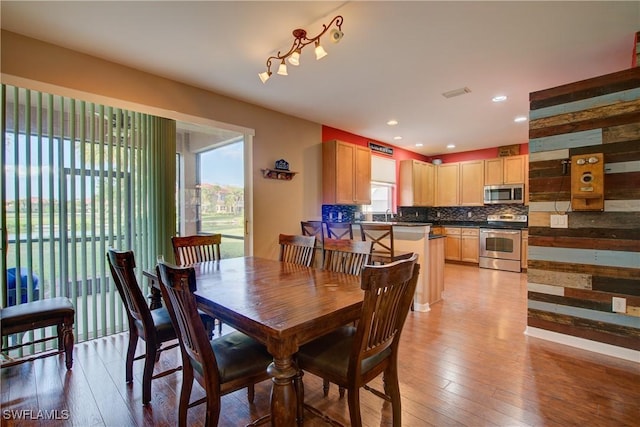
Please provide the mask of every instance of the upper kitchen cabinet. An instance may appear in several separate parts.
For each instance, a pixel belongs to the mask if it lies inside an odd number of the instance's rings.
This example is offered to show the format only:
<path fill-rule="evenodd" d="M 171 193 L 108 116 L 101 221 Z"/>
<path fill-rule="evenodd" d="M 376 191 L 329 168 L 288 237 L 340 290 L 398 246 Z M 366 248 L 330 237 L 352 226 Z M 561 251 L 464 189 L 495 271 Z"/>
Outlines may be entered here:
<path fill-rule="evenodd" d="M 459 206 L 459 163 L 448 163 L 446 164 L 441 164 L 436 166 L 436 177 L 435 206 Z"/>
<path fill-rule="evenodd" d="M 399 175 L 399 206 L 433 206 L 435 202 L 435 167 L 433 164 L 415 160 L 403 160 L 400 162 Z"/>
<path fill-rule="evenodd" d="M 528 162 L 528 155 L 518 155 L 516 156 L 509 156 L 492 159 L 488 159 L 484 161 L 485 170 L 484 179 L 485 185 L 516 184 L 522 184 L 527 181 L 526 172 L 526 166 Z"/>
<path fill-rule="evenodd" d="M 459 193 L 460 195 L 459 206 L 484 206 L 484 160 L 474 160 L 472 161 L 459 162 L 460 188 Z"/>
<path fill-rule="evenodd" d="M 336 140 L 332 140 L 322 144 L 323 148 L 323 204 L 330 204 L 367 205 L 371 203 L 371 152 L 369 148 Z"/>

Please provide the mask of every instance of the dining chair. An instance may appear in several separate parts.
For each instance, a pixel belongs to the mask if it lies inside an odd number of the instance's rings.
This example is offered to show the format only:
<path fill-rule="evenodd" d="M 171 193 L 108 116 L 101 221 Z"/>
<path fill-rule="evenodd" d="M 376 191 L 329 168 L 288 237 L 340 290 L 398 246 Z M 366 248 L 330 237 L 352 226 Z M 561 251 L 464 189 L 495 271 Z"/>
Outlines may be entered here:
<path fill-rule="evenodd" d="M 209 234 L 211 235 L 172 236 L 172 242 L 176 263 L 178 266 L 187 266 L 198 262 L 215 261 L 221 259 L 220 251 L 221 239 L 221 234 Z"/>
<path fill-rule="evenodd" d="M 300 347 L 297 356 L 298 368 L 311 373 L 347 389 L 351 426 L 358 427 L 362 426 L 359 394 L 362 387 L 392 403 L 393 427 L 401 427 L 401 404 L 397 364 L 400 337 L 417 284 L 419 269 L 416 254 L 410 258 L 383 265 L 368 265 L 364 267 L 361 277 L 361 287 L 364 291 L 364 297 L 361 316 L 356 325 L 347 325 Z M 304 404 L 304 393 L 301 374 L 296 377 L 298 398 L 298 415 L 302 418 L 304 406 L 317 413 L 317 410 Z M 367 384 L 382 373 L 383 375 L 384 392 L 370 388 Z"/>
<path fill-rule="evenodd" d="M 202 323 L 198 321 L 198 312 L 196 299 L 193 292 L 196 288 L 195 271 L 193 267 L 179 267 L 160 262 L 156 267 L 162 293 L 174 326 L 178 333 L 183 365 L 183 376 L 179 402 L 178 417 L 179 426 L 187 426 L 187 412 L 189 408 L 206 402 L 206 413 L 205 426 L 216 426 L 219 419 L 222 395 L 247 387 L 248 391 L 248 399 L 251 404 L 254 398 L 254 384 L 269 379 L 267 368 L 273 359 L 264 346 L 241 332 L 233 332 L 209 341 Z M 194 378 L 205 391 L 205 397 L 190 403 Z M 267 415 L 253 423 L 260 423 Z"/>
<path fill-rule="evenodd" d="M 221 234 L 207 234 L 209 235 L 172 236 L 172 243 L 176 264 L 180 266 L 188 266 L 199 262 L 216 261 L 221 259 L 220 249 L 221 241 Z M 214 330 L 216 321 L 218 325 L 218 334 L 222 335 L 222 322 L 218 319 L 210 318 L 214 325 Z"/>
<path fill-rule="evenodd" d="M 361 274 L 363 266 L 369 263 L 372 249 L 372 242 L 340 239 L 326 239 L 324 246 L 324 256 L 323 269 L 338 272 L 356 275 Z"/>
<path fill-rule="evenodd" d="M 309 267 L 313 264 L 315 253 L 315 248 L 316 236 L 289 235 L 281 234 L 279 236 L 279 243 L 280 247 L 279 260 L 285 262 L 303 265 Z"/>
<path fill-rule="evenodd" d="M 363 241 L 371 241 L 373 245 L 372 248 L 372 255 L 371 259 L 373 263 L 385 264 L 403 259 L 409 259 L 413 254 L 413 252 L 403 252 L 395 250 L 394 245 L 394 238 L 393 225 L 389 224 L 380 224 L 360 223 L 361 237 Z"/>
<path fill-rule="evenodd" d="M 321 254 L 316 260 L 316 264 L 318 261 L 322 266 L 324 253 L 323 252 L 323 242 L 324 238 L 323 225 L 322 221 L 301 221 L 301 230 L 303 236 L 316 236 L 316 252 Z"/>
<path fill-rule="evenodd" d="M 302 235 L 307 236 L 315 236 L 317 242 L 322 240 L 323 234 L 323 228 L 322 221 L 301 221 L 301 229 Z"/>
<path fill-rule="evenodd" d="M 125 373 L 126 383 L 133 382 L 133 362 L 144 358 L 144 366 L 142 384 L 142 404 L 147 405 L 151 399 L 151 381 L 182 369 L 182 367 L 175 367 L 154 375 L 154 365 L 158 360 L 162 351 L 177 347 L 178 341 L 163 348 L 162 344 L 166 342 L 176 340 L 177 336 L 173 327 L 169 313 L 166 308 L 161 307 L 154 310 L 150 310 L 137 281 L 134 270 L 136 266 L 133 251 L 119 251 L 110 247 L 107 252 L 107 258 L 113 279 L 123 302 L 127 316 L 129 328 L 129 340 L 127 352 Z M 135 358 L 138 337 L 145 341 L 145 353 Z"/>
<path fill-rule="evenodd" d="M 372 246 L 371 242 L 341 239 L 326 239 L 323 254 L 323 269 L 343 273 L 354 275 L 360 275 L 364 266 L 369 263 L 371 254 Z M 330 384 L 329 380 L 323 379 L 323 392 L 324 396 L 328 396 Z M 339 390 L 339 394 L 341 398 L 344 396 L 345 390 L 342 386 Z"/>
<path fill-rule="evenodd" d="M 341 239 L 353 239 L 353 229 L 351 223 L 325 222 L 324 223 L 326 231 L 326 235 L 324 235 L 324 238 Z"/>

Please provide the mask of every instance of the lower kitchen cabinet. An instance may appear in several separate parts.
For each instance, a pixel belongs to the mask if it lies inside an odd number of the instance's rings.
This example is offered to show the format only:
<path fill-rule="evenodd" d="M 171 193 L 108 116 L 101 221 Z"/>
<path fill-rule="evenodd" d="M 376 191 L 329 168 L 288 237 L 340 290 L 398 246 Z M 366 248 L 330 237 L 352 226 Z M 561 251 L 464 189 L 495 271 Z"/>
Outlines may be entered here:
<path fill-rule="evenodd" d="M 461 261 L 466 262 L 475 263 L 479 263 L 479 228 L 461 228 Z"/>
<path fill-rule="evenodd" d="M 478 264 L 479 260 L 479 229 L 472 227 L 444 227 L 444 234 L 446 235 L 445 250 L 445 259 L 452 261 L 459 261 Z"/>
<path fill-rule="evenodd" d="M 444 227 L 444 234 L 446 235 L 445 248 L 445 260 L 449 260 L 460 261 L 461 257 L 461 228 L 457 227 Z"/>
<path fill-rule="evenodd" d="M 429 303 L 430 305 L 441 300 L 444 287 L 444 262 L 445 238 L 429 239 Z"/>

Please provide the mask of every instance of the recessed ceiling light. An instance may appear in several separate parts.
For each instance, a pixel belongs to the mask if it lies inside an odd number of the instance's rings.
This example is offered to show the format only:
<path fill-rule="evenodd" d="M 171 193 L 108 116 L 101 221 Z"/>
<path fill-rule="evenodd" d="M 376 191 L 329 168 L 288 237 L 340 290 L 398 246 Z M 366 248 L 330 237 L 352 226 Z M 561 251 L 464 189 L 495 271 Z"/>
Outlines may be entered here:
<path fill-rule="evenodd" d="M 387 125 L 392 126 L 394 126 L 398 124 L 398 122 L 399 121 L 391 119 L 393 120 L 391 120 L 387 121 Z"/>
<path fill-rule="evenodd" d="M 418 143 L 414 145 L 417 147 L 421 147 L 424 145 L 422 143 Z"/>
<path fill-rule="evenodd" d="M 453 144 L 449 144 L 445 147 L 448 149 L 452 149 L 455 148 L 455 145 Z"/>
<path fill-rule="evenodd" d="M 523 116 L 519 116 L 515 118 L 514 117 L 514 122 L 519 123 L 527 121 L 527 117 Z"/>
<path fill-rule="evenodd" d="M 392 139 L 397 140 L 401 140 L 404 138 L 401 136 L 396 136 Z"/>
<path fill-rule="evenodd" d="M 499 95 L 492 98 L 492 101 L 497 103 L 499 102 L 503 102 L 507 100 L 507 96 L 503 95 Z"/>

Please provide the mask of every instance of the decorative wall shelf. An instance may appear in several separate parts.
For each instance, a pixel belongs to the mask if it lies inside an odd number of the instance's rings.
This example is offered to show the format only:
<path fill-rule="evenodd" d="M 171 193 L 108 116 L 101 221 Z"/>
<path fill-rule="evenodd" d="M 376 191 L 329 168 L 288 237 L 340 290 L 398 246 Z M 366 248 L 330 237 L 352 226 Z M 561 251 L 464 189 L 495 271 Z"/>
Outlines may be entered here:
<path fill-rule="evenodd" d="M 275 169 L 270 169 L 261 169 L 263 174 L 264 178 L 284 180 L 290 180 L 298 173 L 287 170 Z"/>

